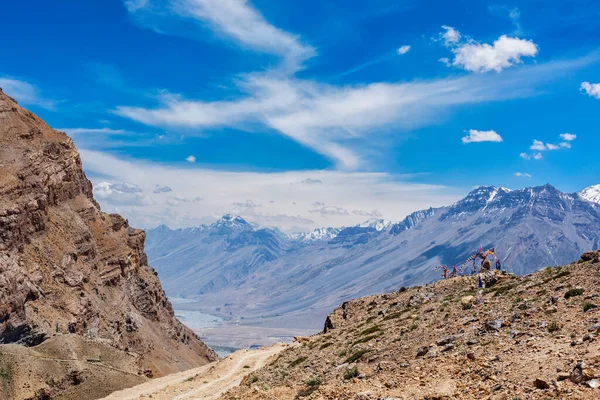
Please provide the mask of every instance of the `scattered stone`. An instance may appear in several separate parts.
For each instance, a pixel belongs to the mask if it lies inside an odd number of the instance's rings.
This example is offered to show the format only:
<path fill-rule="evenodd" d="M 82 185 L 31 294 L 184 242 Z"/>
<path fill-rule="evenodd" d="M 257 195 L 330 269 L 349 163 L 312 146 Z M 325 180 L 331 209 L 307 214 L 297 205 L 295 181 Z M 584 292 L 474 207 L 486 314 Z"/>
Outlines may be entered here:
<path fill-rule="evenodd" d="M 538 378 L 536 378 L 533 383 L 533 386 L 538 389 L 549 389 L 550 387 L 550 385 L 545 381 Z"/>
<path fill-rule="evenodd" d="M 427 346 L 422 347 L 418 348 L 417 352 L 416 357 L 422 357 L 426 355 L 429 351 L 429 347 Z"/>
<path fill-rule="evenodd" d="M 471 296 L 466 296 L 462 297 L 460 301 L 463 308 L 464 309 L 468 309 L 472 307 L 476 300 L 474 296 L 470 295 Z"/>
<path fill-rule="evenodd" d="M 473 345 L 480 343 L 478 339 L 470 339 L 465 343 L 470 346 Z"/>
<path fill-rule="evenodd" d="M 354 399 L 355 400 L 370 400 L 378 398 L 376 392 L 372 391 L 364 391 L 366 392 L 361 392 L 356 395 Z"/>
<path fill-rule="evenodd" d="M 587 381 L 586 380 L 585 385 L 591 388 L 595 389 L 599 387 L 600 387 L 600 380 L 596 379 L 592 379 L 592 380 Z"/>
<path fill-rule="evenodd" d="M 492 320 L 486 321 L 485 326 L 487 330 L 499 331 L 502 326 L 502 320 L 498 319 L 494 320 Z"/>

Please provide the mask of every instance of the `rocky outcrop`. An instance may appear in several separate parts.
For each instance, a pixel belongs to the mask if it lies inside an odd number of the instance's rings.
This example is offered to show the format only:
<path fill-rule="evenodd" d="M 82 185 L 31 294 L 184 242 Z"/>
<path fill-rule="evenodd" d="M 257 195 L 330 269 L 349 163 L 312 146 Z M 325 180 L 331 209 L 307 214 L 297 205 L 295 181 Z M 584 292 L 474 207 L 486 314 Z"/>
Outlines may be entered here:
<path fill-rule="evenodd" d="M 70 333 L 101 341 L 139 358 L 139 369 L 150 375 L 158 376 L 209 362 L 218 358 L 193 332 L 178 321 L 154 271 L 148 264 L 144 250 L 145 232 L 131 227 L 120 215 L 103 213 L 93 198 L 91 184 L 83 172 L 81 159 L 72 141 L 66 134 L 54 130 L 32 113 L 24 109 L 0 90 L 0 343 L 14 343 L 29 346 L 36 345 L 51 337 Z"/>
<path fill-rule="evenodd" d="M 418 287 L 413 287 L 386 294 L 365 297 L 343 303 L 328 316 L 324 331 L 288 347 L 266 366 L 244 379 L 241 385 L 225 394 L 223 400 L 306 399 L 470 399 L 587 399 L 600 399 L 600 350 L 597 343 L 600 330 L 600 251 L 585 253 L 579 261 L 563 267 L 547 268 L 523 277 L 496 271 L 488 273 L 496 275 L 492 285 L 480 289 L 477 276 L 461 276 Z"/>

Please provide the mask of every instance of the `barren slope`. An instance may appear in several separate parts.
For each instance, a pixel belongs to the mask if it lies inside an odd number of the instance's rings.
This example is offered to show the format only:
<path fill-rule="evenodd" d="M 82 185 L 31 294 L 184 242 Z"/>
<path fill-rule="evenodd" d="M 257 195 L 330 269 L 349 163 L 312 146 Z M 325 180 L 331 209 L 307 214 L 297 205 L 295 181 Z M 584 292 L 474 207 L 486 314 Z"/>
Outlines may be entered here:
<path fill-rule="evenodd" d="M 600 384 L 596 377 L 600 375 L 600 353 L 596 336 L 600 330 L 598 307 L 600 303 L 600 252 L 585 254 L 580 262 L 560 268 L 549 268 L 524 277 L 494 274 L 500 280 L 488 289 L 478 290 L 476 277 L 461 277 L 383 295 L 371 296 L 347 302 L 335 310 L 326 322 L 326 332 L 305 339 L 302 346 L 292 347 L 281 353 L 278 359 L 223 396 L 224 400 L 278 399 L 345 399 L 352 400 L 385 399 L 545 399 L 553 398 L 594 399 L 600 398 L 600 389 L 589 388 Z"/>

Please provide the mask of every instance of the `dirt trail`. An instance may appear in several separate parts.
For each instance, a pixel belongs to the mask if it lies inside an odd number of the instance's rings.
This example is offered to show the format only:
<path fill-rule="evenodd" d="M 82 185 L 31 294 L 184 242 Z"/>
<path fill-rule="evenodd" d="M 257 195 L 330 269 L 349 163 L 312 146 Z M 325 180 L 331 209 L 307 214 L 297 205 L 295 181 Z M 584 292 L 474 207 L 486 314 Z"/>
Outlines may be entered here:
<path fill-rule="evenodd" d="M 231 388 L 238 385 L 244 377 L 262 367 L 267 363 L 268 359 L 277 354 L 288 346 L 284 344 L 277 344 L 270 347 L 253 350 L 240 350 L 219 361 L 201 367 L 155 379 L 134 387 L 113 393 L 101 400 L 136 400 L 149 398 L 163 400 L 184 400 L 191 399 L 214 400 Z"/>

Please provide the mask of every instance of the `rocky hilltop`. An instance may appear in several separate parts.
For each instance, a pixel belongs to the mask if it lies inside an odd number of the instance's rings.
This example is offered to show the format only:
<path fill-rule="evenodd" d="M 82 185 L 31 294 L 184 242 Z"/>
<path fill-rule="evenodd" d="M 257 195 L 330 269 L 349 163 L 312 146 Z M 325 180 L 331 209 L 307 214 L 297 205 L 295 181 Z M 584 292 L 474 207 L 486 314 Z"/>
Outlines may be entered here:
<path fill-rule="evenodd" d="M 600 399 L 600 351 L 598 347 L 600 328 L 600 251 L 584 253 L 580 261 L 563 267 L 548 268 L 523 277 L 496 271 L 486 274 L 487 287 L 480 290 L 476 276 L 457 277 L 422 286 L 399 289 L 392 293 L 365 297 L 343 303 L 325 320 L 323 333 L 296 340 L 302 345 L 290 346 L 268 365 L 245 379 L 241 385 L 222 396 L 226 400 L 267 400 L 306 399 L 315 400 L 486 399 L 499 400 L 522 399 Z"/>
<path fill-rule="evenodd" d="M 202 343 L 194 333 L 177 321 L 155 272 L 148 264 L 144 250 L 145 232 L 129 227 L 127 220 L 118 215 L 103 213 L 92 195 L 92 186 L 84 174 L 80 157 L 71 139 L 65 134 L 52 129 L 32 113 L 24 109 L 0 90 L 0 343 L 13 345 L 0 346 L 0 398 L 54 398 L 69 391 L 70 383 L 61 381 L 58 375 L 49 383 L 44 369 L 35 368 L 36 348 L 27 351 L 22 347 L 43 346 L 58 349 L 70 348 L 66 355 L 57 350 L 52 352 L 57 358 L 74 359 L 85 353 L 86 343 L 93 340 L 97 355 L 119 351 L 127 361 L 118 365 L 132 375 L 158 376 L 206 363 L 217 358 L 214 352 Z M 80 376 L 70 382 L 83 387 L 82 380 L 94 381 L 94 372 L 80 366 L 49 366 L 53 375 L 63 373 Z M 28 371 L 19 369 L 24 358 L 32 365 Z M 95 393 L 87 392 L 85 398 L 94 398 Z"/>

